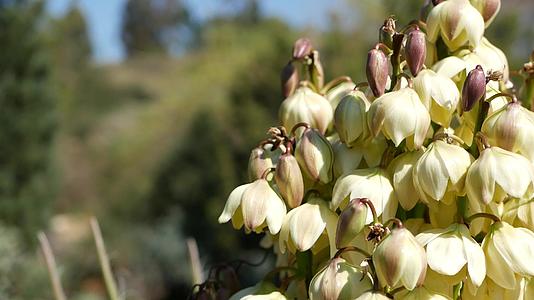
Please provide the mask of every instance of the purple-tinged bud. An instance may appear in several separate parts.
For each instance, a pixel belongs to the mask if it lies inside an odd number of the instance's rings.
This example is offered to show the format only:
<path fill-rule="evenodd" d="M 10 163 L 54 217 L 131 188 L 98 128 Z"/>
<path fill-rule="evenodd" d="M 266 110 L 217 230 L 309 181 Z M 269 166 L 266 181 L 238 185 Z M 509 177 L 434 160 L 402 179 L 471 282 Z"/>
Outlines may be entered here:
<path fill-rule="evenodd" d="M 290 208 L 295 208 L 301 204 L 304 194 L 304 181 L 297 160 L 293 155 L 286 153 L 281 156 L 277 165 L 274 177 L 277 185 L 281 194 Z"/>
<path fill-rule="evenodd" d="M 341 248 L 347 246 L 363 229 L 366 223 L 366 219 L 368 211 L 367 205 L 361 201 L 361 198 L 356 198 L 351 200 L 346 208 L 342 211 L 338 220 L 336 235 L 336 248 Z"/>
<path fill-rule="evenodd" d="M 316 129 L 312 128 L 306 128 L 296 146 L 295 152 L 297 160 L 301 168 L 311 180 L 325 184 L 330 182 L 333 176 L 332 172 L 333 162 L 333 151 L 329 141 Z"/>
<path fill-rule="evenodd" d="M 299 38 L 294 44 L 292 57 L 294 58 L 292 59 L 298 60 L 302 59 L 307 56 L 311 54 L 313 49 L 311 42 L 308 38 Z"/>
<path fill-rule="evenodd" d="M 486 77 L 482 68 L 479 64 L 476 68 L 470 71 L 464 83 L 462 90 L 462 111 L 466 112 L 471 110 L 477 102 L 481 101 L 485 95 L 486 91 Z"/>
<path fill-rule="evenodd" d="M 432 4 L 435 6 L 436 6 L 445 0 L 432 0 Z"/>
<path fill-rule="evenodd" d="M 219 291 L 221 291 L 223 288 L 231 295 L 237 292 L 240 288 L 240 283 L 236 272 L 234 268 L 230 266 L 227 265 L 220 268 L 217 272 L 217 277 L 222 287 L 217 293 L 219 296 Z M 226 299 L 228 298 L 223 298 Z"/>
<path fill-rule="evenodd" d="M 384 52 L 376 47 L 368 52 L 367 62 L 366 67 L 366 74 L 369 85 L 375 97 L 378 97 L 384 94 L 385 89 L 388 77 L 388 60 Z"/>
<path fill-rule="evenodd" d="M 419 27 L 417 27 L 408 34 L 405 49 L 406 60 L 409 68 L 413 76 L 417 76 L 417 75 L 422 68 L 426 58 L 426 38 L 425 33 L 419 30 Z"/>
<path fill-rule="evenodd" d="M 297 71 L 292 62 L 289 62 L 283 69 L 281 73 L 281 86 L 283 97 L 286 98 L 294 93 L 294 92 L 298 86 L 299 80 L 298 72 Z"/>
<path fill-rule="evenodd" d="M 249 180 L 252 181 L 261 178 L 265 171 L 273 167 L 273 163 L 271 157 L 266 153 L 270 150 L 266 150 L 261 147 L 257 147 L 252 150 L 249 159 L 248 168 L 248 172 Z"/>

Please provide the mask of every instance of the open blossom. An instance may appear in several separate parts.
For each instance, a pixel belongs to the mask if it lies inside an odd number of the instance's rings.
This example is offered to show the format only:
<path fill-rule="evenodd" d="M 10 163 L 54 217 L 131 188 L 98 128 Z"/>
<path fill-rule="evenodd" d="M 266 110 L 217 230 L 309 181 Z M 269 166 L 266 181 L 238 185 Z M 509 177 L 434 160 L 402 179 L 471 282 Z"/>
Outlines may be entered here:
<path fill-rule="evenodd" d="M 480 286 L 486 275 L 486 266 L 484 253 L 479 245 L 471 236 L 468 228 L 463 224 L 454 224 L 445 229 L 432 229 L 418 234 L 416 238 L 420 244 L 426 246 L 428 264 L 431 269 L 441 274 L 450 276 L 458 274 L 466 265 L 471 284 L 476 287 Z"/>
<path fill-rule="evenodd" d="M 450 204 L 454 201 L 456 196 L 464 194 L 465 177 L 469 167 L 473 160 L 472 156 L 463 148 L 457 145 L 451 144 L 441 140 L 436 140 L 429 145 L 427 150 L 422 155 L 417 162 L 413 170 L 413 174 L 414 184 L 422 200 L 426 202 L 435 201 L 442 201 L 446 204 Z"/>
<path fill-rule="evenodd" d="M 246 229 L 261 232 L 264 227 L 268 227 L 270 234 L 277 234 L 280 230 L 284 218 L 286 214 L 286 207 L 283 201 L 271 187 L 266 179 L 258 179 L 252 183 L 241 185 L 234 189 L 230 194 L 222 212 L 218 219 L 219 223 L 226 223 L 231 219 L 235 228 L 241 228 L 244 224 Z"/>
<path fill-rule="evenodd" d="M 483 36 L 485 27 L 484 20 L 482 16 L 477 9 L 470 4 L 469 0 L 448 0 L 440 3 L 432 9 L 427 19 L 427 34 L 428 38 L 431 42 L 435 42 L 440 34 L 447 47 L 454 51 L 467 43 L 474 48 L 479 44 Z"/>
<path fill-rule="evenodd" d="M 417 93 L 412 88 L 403 88 L 399 90 L 387 93 L 374 100 L 369 109 L 368 116 L 369 127 L 374 136 L 381 132 L 397 146 L 404 140 L 409 138 L 415 149 L 421 148 L 430 125 L 431 120 L 429 113 L 421 101 Z"/>
<path fill-rule="evenodd" d="M 359 198 L 368 198 L 373 204 L 379 217 L 382 215 L 382 220 L 388 220 L 394 217 L 398 206 L 398 203 L 387 171 L 381 168 L 371 168 L 367 169 L 358 169 L 346 174 L 338 179 L 333 189 L 332 198 L 330 206 L 333 211 L 339 207 L 344 208 L 346 207 L 350 199 Z M 374 219 L 369 211 L 366 221 L 368 223 Z"/>
<path fill-rule="evenodd" d="M 336 252 L 335 239 L 337 224 L 337 215 L 329 209 L 328 205 L 324 200 L 317 198 L 312 198 L 305 203 L 291 210 L 284 219 L 279 238 L 279 247 L 283 254 L 288 247 L 291 252 L 300 251 L 305 251 L 310 249 L 319 251 L 321 249 L 311 249 L 322 236 L 330 246 L 330 251 L 332 255 Z"/>
<path fill-rule="evenodd" d="M 380 163 L 382 156 L 387 147 L 387 142 L 383 135 L 378 135 L 377 137 L 370 140 L 364 145 L 357 145 L 350 147 L 340 141 L 334 142 L 332 146 L 334 154 L 334 163 L 333 167 L 334 177 L 338 177 L 359 168 L 362 165 L 369 167 L 377 167 Z"/>
<path fill-rule="evenodd" d="M 514 289 L 518 283 L 516 277 L 518 275 L 530 277 L 534 276 L 534 241 L 534 233 L 526 228 L 516 228 L 505 222 L 501 221 L 493 224 L 482 242 L 482 248 L 485 253 L 488 277 L 501 287 L 508 289 Z"/>
<path fill-rule="evenodd" d="M 479 158 L 473 162 L 467 173 L 466 180 L 466 191 L 470 201 L 486 204 L 492 201 L 498 202 L 503 201 L 506 196 L 510 196 L 516 198 L 529 198 L 533 195 L 534 181 L 534 168 L 528 159 L 518 154 L 494 146 L 485 149 L 481 151 Z"/>
<path fill-rule="evenodd" d="M 389 164 L 388 169 L 392 177 L 392 182 L 396 196 L 400 205 L 406 210 L 411 210 L 417 203 L 419 199 L 419 195 L 415 187 L 413 177 L 413 170 L 418 160 L 424 152 L 422 149 L 416 151 L 406 152 L 397 157 Z"/>

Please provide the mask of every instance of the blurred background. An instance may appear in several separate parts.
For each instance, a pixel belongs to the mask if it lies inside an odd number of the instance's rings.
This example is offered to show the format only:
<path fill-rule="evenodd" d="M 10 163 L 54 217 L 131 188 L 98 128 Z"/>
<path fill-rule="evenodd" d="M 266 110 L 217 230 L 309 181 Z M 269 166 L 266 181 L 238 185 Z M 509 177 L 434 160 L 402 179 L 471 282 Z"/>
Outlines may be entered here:
<path fill-rule="evenodd" d="M 217 218 L 231 189 L 246 181 L 246 167 L 250 150 L 263 138 L 268 127 L 277 124 L 277 110 L 282 99 L 279 84 L 279 72 L 289 59 L 293 41 L 300 36 L 310 37 L 321 54 L 327 80 L 340 75 L 349 75 L 357 82 L 365 79 L 364 66 L 367 52 L 376 42 L 379 28 L 386 16 L 395 15 L 401 26 L 417 16 L 423 0 L 297 1 L 269 0 L 51 0 L 44 1 L 0 0 L 0 299 L 52 299 L 52 294 L 44 262 L 38 250 L 36 233 L 43 229 L 50 238 L 68 299 L 107 299 L 89 226 L 89 217 L 98 216 L 119 287 L 126 299 L 186 299 L 193 281 L 186 246 L 186 239 L 196 240 L 205 271 L 217 263 L 239 259 L 258 263 L 265 256 L 258 244 L 261 237 L 233 230 L 230 224 L 218 225 Z M 508 55 L 512 71 L 520 68 L 534 47 L 533 1 L 506 1 L 486 36 Z M 273 263 L 273 256 L 259 267 L 241 267 L 239 274 L 245 286 L 257 281 Z"/>

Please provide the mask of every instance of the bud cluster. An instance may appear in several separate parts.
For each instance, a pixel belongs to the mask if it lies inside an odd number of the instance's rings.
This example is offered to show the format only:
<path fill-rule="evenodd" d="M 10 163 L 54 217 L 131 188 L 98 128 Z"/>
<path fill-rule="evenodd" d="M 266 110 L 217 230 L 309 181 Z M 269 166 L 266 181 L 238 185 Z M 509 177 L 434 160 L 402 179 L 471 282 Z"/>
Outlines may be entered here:
<path fill-rule="evenodd" d="M 277 257 L 277 268 L 255 286 L 236 293 L 231 299 L 528 299 L 534 294 L 534 143 L 534 113 L 521 105 L 514 92 L 505 55 L 482 35 L 500 9 L 500 0 L 448 0 L 429 2 L 428 14 L 400 31 L 389 17 L 379 31 L 379 43 L 368 52 L 366 70 L 367 82 L 355 84 L 349 77 L 339 77 L 325 84 L 319 53 L 308 39 L 296 40 L 290 61 L 281 74 L 283 100 L 279 112 L 281 125 L 270 129 L 268 138 L 252 151 L 248 167 L 250 182 L 237 187 L 230 194 L 219 220 L 220 224 L 232 220 L 234 228 L 265 235 L 263 246 L 271 248 Z"/>

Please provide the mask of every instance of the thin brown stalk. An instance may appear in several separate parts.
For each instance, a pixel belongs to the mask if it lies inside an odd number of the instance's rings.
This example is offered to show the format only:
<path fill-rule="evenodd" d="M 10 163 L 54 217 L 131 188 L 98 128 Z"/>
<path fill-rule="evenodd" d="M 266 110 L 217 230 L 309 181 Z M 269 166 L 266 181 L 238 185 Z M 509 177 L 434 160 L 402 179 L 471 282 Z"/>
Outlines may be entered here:
<path fill-rule="evenodd" d="M 49 241 L 44 232 L 38 232 L 38 238 L 40 245 L 41 250 L 43 254 L 47 267 L 52 287 L 55 299 L 58 300 L 66 300 L 66 298 L 61 282 L 54 255 L 51 248 Z"/>

